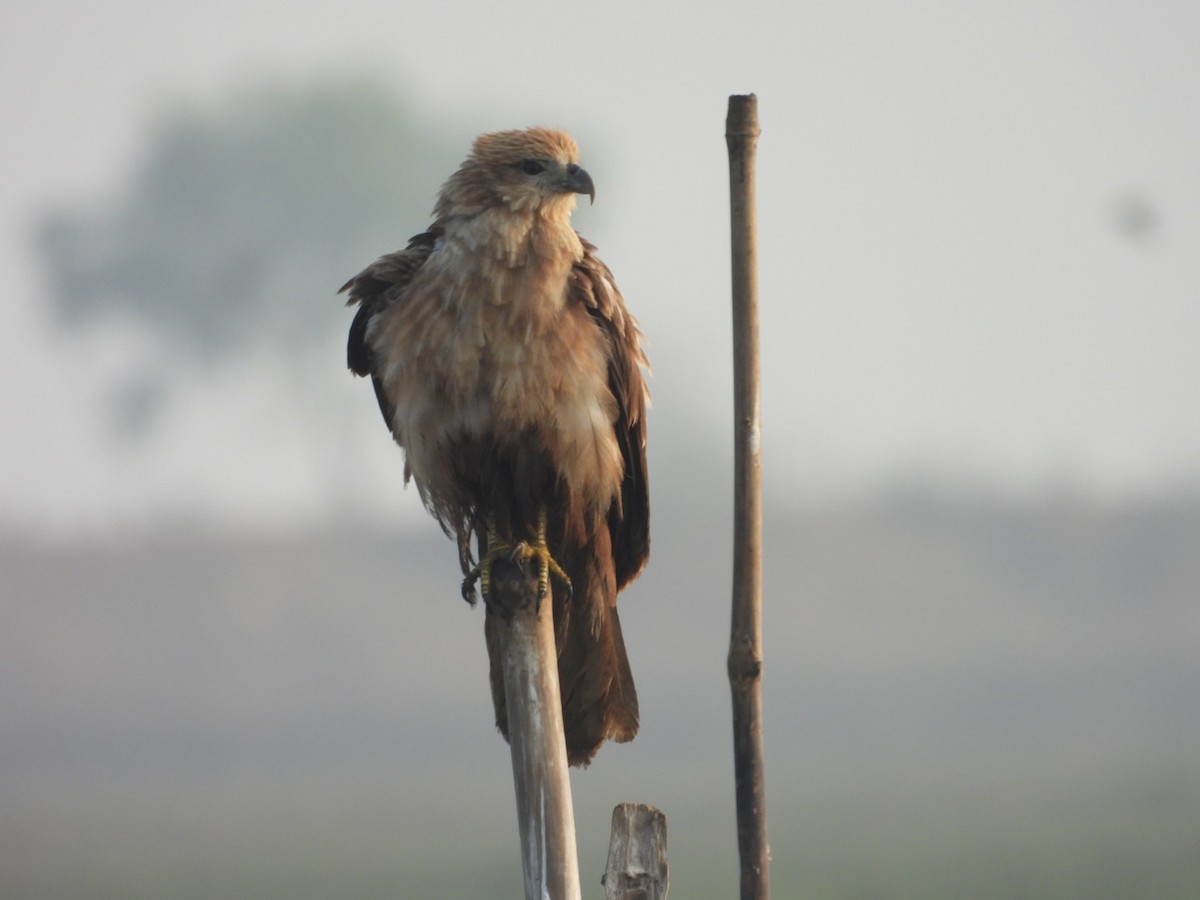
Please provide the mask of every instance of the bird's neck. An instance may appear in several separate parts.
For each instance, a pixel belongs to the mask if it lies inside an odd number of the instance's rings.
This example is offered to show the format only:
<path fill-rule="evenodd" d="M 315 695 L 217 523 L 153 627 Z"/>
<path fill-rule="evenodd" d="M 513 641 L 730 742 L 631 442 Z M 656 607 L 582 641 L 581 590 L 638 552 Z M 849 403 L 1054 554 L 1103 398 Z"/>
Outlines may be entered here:
<path fill-rule="evenodd" d="M 581 241 L 570 223 L 568 207 L 547 204 L 535 210 L 516 212 L 502 206 L 491 207 L 469 217 L 451 217 L 443 222 L 445 240 L 459 244 L 465 252 L 465 258 L 478 260 L 489 266 L 501 265 L 510 269 L 533 267 L 542 270 L 559 270 L 564 279 L 571 265 L 583 257 Z"/>
<path fill-rule="evenodd" d="M 507 210 L 492 208 L 467 217 L 444 219 L 437 224 L 443 231 L 439 248 L 426 265 L 448 307 L 453 307 L 461 322 L 487 323 L 486 331 L 499 327 L 502 322 L 516 334 L 535 335 L 551 327 L 566 304 L 568 281 L 572 266 L 583 257 L 583 247 L 567 216 L 547 216 L 534 212 L 519 215 Z"/>

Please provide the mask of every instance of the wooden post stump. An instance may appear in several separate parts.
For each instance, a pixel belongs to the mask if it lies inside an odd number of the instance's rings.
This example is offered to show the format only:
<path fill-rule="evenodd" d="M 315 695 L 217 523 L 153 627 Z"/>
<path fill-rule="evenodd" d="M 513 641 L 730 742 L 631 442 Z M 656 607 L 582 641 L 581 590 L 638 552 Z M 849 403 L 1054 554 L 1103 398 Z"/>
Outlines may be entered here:
<path fill-rule="evenodd" d="M 662 900 L 666 897 L 669 885 L 667 859 L 667 820 L 664 813 L 646 804 L 621 803 L 614 809 L 607 867 L 603 880 L 606 900 Z"/>

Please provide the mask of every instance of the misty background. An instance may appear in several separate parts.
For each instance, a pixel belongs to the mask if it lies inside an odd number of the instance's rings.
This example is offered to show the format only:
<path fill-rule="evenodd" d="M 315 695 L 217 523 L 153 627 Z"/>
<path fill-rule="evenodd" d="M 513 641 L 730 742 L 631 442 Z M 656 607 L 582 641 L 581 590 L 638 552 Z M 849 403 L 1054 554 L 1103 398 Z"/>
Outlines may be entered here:
<path fill-rule="evenodd" d="M 1200 618 L 1200 118 L 1200 9 L 1186 3 L 629 4 L 224 3 L 178 9 L 120 0 L 7 5 L 0 58 L 6 137 L 0 144 L 0 269 L 7 287 L 0 341 L 0 605 L 0 895 L 52 897 L 520 897 L 508 751 L 491 726 L 481 614 L 459 601 L 456 550 L 419 507 L 367 386 L 345 371 L 343 281 L 426 226 L 436 190 L 480 132 L 544 123 L 571 131 L 598 191 L 574 222 L 599 248 L 647 335 L 654 370 L 650 441 L 654 549 L 649 570 L 622 598 L 622 617 L 642 704 L 642 734 L 573 776 L 585 896 L 599 897 L 611 806 L 626 800 L 654 803 L 669 814 L 672 897 L 731 897 L 737 882 L 727 680 L 731 426 L 727 181 L 723 121 L 728 94 L 756 91 L 760 104 L 759 195 L 764 384 L 767 780 L 774 886 L 779 897 L 1194 897 L 1200 886 Z"/>

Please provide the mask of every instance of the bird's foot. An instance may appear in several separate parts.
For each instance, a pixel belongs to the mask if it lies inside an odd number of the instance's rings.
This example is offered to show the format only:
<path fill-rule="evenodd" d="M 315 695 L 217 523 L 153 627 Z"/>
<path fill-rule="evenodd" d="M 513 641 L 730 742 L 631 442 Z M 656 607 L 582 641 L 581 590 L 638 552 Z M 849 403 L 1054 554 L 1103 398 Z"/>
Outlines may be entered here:
<path fill-rule="evenodd" d="M 472 567 L 463 581 L 461 590 L 463 599 L 473 606 L 478 602 L 478 595 L 475 590 L 475 584 L 477 583 L 485 601 L 490 600 L 492 592 L 492 568 L 497 559 L 512 558 L 519 548 L 500 540 L 490 528 L 488 549 L 478 564 Z"/>
<path fill-rule="evenodd" d="M 537 598 L 539 604 L 549 592 L 550 576 L 554 575 L 564 586 L 569 600 L 573 589 L 572 582 L 560 565 L 553 557 L 545 541 L 544 528 L 540 528 L 538 538 L 534 543 L 520 542 L 512 548 L 510 559 L 523 565 L 536 558 L 538 565 Z"/>
<path fill-rule="evenodd" d="M 536 539 L 532 542 L 522 541 L 512 544 L 502 540 L 493 525 L 489 524 L 488 549 L 478 564 L 470 569 L 462 585 L 462 597 L 473 606 L 478 601 L 474 586 L 477 581 L 485 602 L 492 600 L 492 568 L 498 560 L 505 560 L 519 564 L 524 568 L 532 559 L 538 563 L 537 600 L 539 604 L 549 592 L 551 574 L 560 580 L 569 599 L 573 589 L 570 579 L 557 561 L 553 558 L 546 541 L 546 514 L 544 510 L 539 516 Z"/>

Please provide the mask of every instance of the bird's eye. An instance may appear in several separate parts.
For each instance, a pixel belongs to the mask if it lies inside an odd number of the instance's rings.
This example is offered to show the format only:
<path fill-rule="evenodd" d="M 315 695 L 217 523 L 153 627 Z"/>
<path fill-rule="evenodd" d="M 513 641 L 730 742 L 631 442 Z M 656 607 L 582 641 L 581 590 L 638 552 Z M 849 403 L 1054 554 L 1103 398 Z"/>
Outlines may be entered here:
<path fill-rule="evenodd" d="M 534 159 L 527 159 L 520 163 L 521 170 L 527 175 L 533 176 L 545 171 L 545 164 L 538 160 Z"/>

